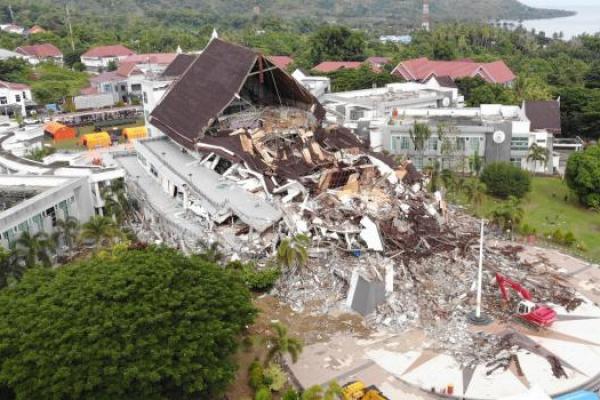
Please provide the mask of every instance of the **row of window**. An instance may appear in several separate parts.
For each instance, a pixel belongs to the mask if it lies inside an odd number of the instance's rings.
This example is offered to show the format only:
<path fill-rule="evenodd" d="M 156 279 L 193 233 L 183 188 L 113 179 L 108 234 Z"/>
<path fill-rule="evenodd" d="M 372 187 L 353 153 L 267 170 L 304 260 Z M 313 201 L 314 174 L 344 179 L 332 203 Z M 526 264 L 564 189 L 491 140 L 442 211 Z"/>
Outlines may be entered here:
<path fill-rule="evenodd" d="M 25 91 L 22 92 L 22 96 L 19 94 L 15 95 L 15 101 L 18 103 L 22 102 L 21 101 L 21 99 L 27 100 L 27 95 Z M 5 96 L 1 96 L 0 99 L 0 105 L 4 105 L 8 104 L 8 98 Z"/>
<path fill-rule="evenodd" d="M 58 217 L 56 212 L 60 210 L 63 218 L 67 218 L 69 215 L 69 206 L 74 203 L 75 199 L 73 195 L 70 199 L 64 200 L 40 213 L 35 215 L 14 227 L 3 232 L 2 235 L 2 239 L 6 240 L 10 248 L 13 248 L 21 234 L 24 232 L 34 233 L 44 231 L 44 221 L 49 220 L 52 227 L 56 226 Z"/>
<path fill-rule="evenodd" d="M 479 152 L 480 148 L 480 144 L 483 138 L 469 137 L 458 137 L 454 138 L 448 138 L 453 150 L 463 152 L 467 150 L 467 148 L 472 152 Z M 409 136 L 392 136 L 392 150 L 395 152 L 404 152 L 414 150 L 414 146 Z M 440 140 L 436 137 L 431 137 L 425 144 L 424 151 L 432 151 L 436 152 L 441 150 L 441 145 Z"/>

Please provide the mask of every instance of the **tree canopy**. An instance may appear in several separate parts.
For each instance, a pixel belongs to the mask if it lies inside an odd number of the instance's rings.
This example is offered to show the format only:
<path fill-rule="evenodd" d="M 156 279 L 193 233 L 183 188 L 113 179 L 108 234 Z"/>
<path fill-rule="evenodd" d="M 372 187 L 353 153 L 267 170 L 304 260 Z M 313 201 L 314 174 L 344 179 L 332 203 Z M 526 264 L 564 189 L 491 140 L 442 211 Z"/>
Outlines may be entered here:
<path fill-rule="evenodd" d="M 577 152 L 572 154 L 568 159 L 565 176 L 568 185 L 577 195 L 581 203 L 585 206 L 600 209 L 600 145 L 595 145 L 588 148 L 583 152 Z"/>
<path fill-rule="evenodd" d="M 150 247 L 142 250 L 124 249 L 109 256 L 99 256 L 54 270 L 36 268 L 28 271 L 18 284 L 0 291 L 0 387 L 14 392 L 17 399 L 61 398 L 66 399 L 178 399 L 216 398 L 234 377 L 235 364 L 230 358 L 236 347 L 238 334 L 253 321 L 256 312 L 250 301 L 250 293 L 235 275 L 199 257 L 188 258 L 174 250 Z"/>

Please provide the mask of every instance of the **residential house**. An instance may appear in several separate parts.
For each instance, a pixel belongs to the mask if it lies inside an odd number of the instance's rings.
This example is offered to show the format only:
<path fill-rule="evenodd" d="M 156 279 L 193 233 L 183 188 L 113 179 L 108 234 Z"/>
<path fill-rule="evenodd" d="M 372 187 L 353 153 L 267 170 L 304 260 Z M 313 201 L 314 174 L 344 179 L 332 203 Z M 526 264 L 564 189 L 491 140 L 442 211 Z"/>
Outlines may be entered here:
<path fill-rule="evenodd" d="M 29 36 L 30 35 L 38 34 L 42 33 L 46 33 L 47 31 L 43 28 L 38 25 L 35 25 L 29 29 L 25 31 L 25 35 Z"/>
<path fill-rule="evenodd" d="M 0 30 L 4 31 L 5 32 L 14 34 L 21 35 L 25 32 L 25 29 L 21 26 L 14 24 L 2 24 L 4 25 L 0 25 Z"/>
<path fill-rule="evenodd" d="M 20 112 L 24 117 L 26 114 L 26 107 L 28 104 L 32 104 L 32 99 L 31 88 L 27 85 L 24 84 L 0 81 L 0 108 L 3 114 L 13 114 L 16 112 Z"/>
<path fill-rule="evenodd" d="M 129 56 L 121 60 L 121 63 L 129 64 L 133 64 L 145 74 L 154 74 L 159 75 L 174 61 L 177 56 L 177 53 L 147 53 L 145 54 L 137 54 Z"/>
<path fill-rule="evenodd" d="M 10 50 L 4 49 L 0 49 L 0 61 L 3 61 L 12 58 L 24 59 L 25 57 L 21 54 Z"/>
<path fill-rule="evenodd" d="M 370 57 L 364 62 L 372 66 L 373 70 L 380 72 L 384 71 L 384 67 L 387 65 L 391 64 L 392 60 L 388 57 L 384 57 L 374 56 L 375 57 Z"/>
<path fill-rule="evenodd" d="M 42 44 L 38 44 L 18 47 L 15 51 L 18 53 L 22 54 L 29 63 L 35 65 L 39 64 L 41 62 L 52 62 L 58 65 L 63 65 L 63 54 L 57 47 L 50 43 L 44 43 Z"/>
<path fill-rule="evenodd" d="M 313 71 L 325 74 L 335 72 L 342 70 L 353 69 L 359 69 L 363 64 L 363 62 L 355 61 L 324 61 L 313 68 Z"/>
<path fill-rule="evenodd" d="M 135 64 L 129 63 L 121 63 L 117 70 L 114 71 L 104 72 L 90 78 L 90 88 L 84 89 L 85 94 L 112 94 L 115 103 L 120 102 L 128 103 L 137 98 L 141 99 L 142 95 L 142 82 L 144 79 L 144 74 Z"/>
<path fill-rule="evenodd" d="M 281 69 L 285 71 L 287 71 L 290 66 L 294 63 L 294 59 L 292 57 L 286 56 L 269 56 L 268 59 L 276 66 Z"/>
<path fill-rule="evenodd" d="M 424 58 L 413 59 L 400 62 L 391 73 L 408 81 L 415 81 L 420 82 L 428 80 L 433 76 L 441 77 L 446 76 L 454 80 L 469 77 L 479 77 L 490 83 L 511 86 L 517 77 L 502 60 L 486 63 L 481 63 L 470 60 L 446 61 L 436 61 L 423 57 Z"/>
<path fill-rule="evenodd" d="M 316 97 L 318 98 L 330 92 L 331 92 L 331 80 L 329 77 L 321 76 L 312 76 L 306 72 L 300 69 L 296 69 L 292 74 L 292 78 L 293 77 L 307 89 Z"/>
<path fill-rule="evenodd" d="M 95 72 L 104 72 L 113 62 L 117 64 L 128 57 L 136 54 L 135 52 L 122 45 L 109 45 L 107 46 L 102 46 L 93 48 L 82 54 L 81 61 L 85 66 L 88 71 Z"/>

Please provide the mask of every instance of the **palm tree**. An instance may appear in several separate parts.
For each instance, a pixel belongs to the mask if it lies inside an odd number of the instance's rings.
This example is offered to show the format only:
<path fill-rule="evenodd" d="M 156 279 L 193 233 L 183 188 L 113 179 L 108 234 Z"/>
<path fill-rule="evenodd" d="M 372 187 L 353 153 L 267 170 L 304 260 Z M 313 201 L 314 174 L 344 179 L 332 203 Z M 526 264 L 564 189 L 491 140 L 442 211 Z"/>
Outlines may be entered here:
<path fill-rule="evenodd" d="M 527 161 L 534 161 L 534 173 L 537 169 L 538 162 L 545 163 L 547 162 L 548 156 L 547 149 L 537 145 L 536 143 L 533 143 L 529 149 L 529 152 L 527 157 Z"/>
<path fill-rule="evenodd" d="M 16 242 L 18 254 L 24 259 L 27 267 L 32 267 L 40 263 L 45 266 L 51 266 L 52 263 L 50 255 L 51 251 L 55 250 L 56 244 L 54 240 L 45 232 L 39 232 L 33 235 L 31 235 L 28 231 L 24 231 Z"/>
<path fill-rule="evenodd" d="M 61 219 L 57 220 L 56 224 L 58 236 L 60 238 L 62 238 L 65 244 L 69 249 L 69 251 L 72 251 L 80 232 L 80 226 L 79 221 L 74 216 L 69 216 L 63 220 Z"/>
<path fill-rule="evenodd" d="M 492 223 L 496 224 L 504 230 L 511 230 L 511 235 L 514 230 L 514 226 L 519 226 L 523 219 L 524 215 L 524 210 L 519 199 L 513 196 L 510 196 L 507 201 L 504 202 L 491 211 L 489 216 Z"/>
<path fill-rule="evenodd" d="M 121 233 L 117 225 L 111 218 L 99 216 L 95 216 L 82 226 L 82 229 L 80 236 L 84 239 L 88 239 L 94 241 L 94 247 L 98 248 L 99 245 L 103 245 L 112 242 L 115 238 L 119 237 Z"/>
<path fill-rule="evenodd" d="M 416 151 L 419 153 L 421 164 L 422 168 L 424 155 L 425 145 L 432 135 L 431 130 L 427 124 L 421 123 L 415 121 L 413 127 L 409 131 L 409 135 L 412 141 Z"/>
<path fill-rule="evenodd" d="M 310 240 L 305 234 L 300 234 L 290 238 L 284 239 L 280 244 L 277 250 L 277 259 L 280 265 L 284 266 L 288 269 L 296 269 L 300 267 L 304 267 L 307 263 L 308 259 L 308 254 L 307 249 L 310 244 Z"/>
<path fill-rule="evenodd" d="M 486 185 L 477 179 L 468 179 L 464 184 L 463 189 L 468 201 L 473 207 L 478 208 L 482 205 L 485 200 Z"/>
<path fill-rule="evenodd" d="M 286 327 L 278 322 L 276 322 L 271 325 L 276 334 L 267 338 L 269 349 L 265 363 L 266 366 L 276 357 L 280 362 L 285 354 L 289 354 L 291 356 L 293 363 L 297 362 L 300 353 L 302 352 L 303 346 L 299 339 L 288 336 L 288 331 Z"/>
<path fill-rule="evenodd" d="M 0 248 L 0 289 L 4 288 L 10 283 L 11 279 L 20 279 L 25 270 L 23 263 L 20 262 L 18 255 L 15 251 L 8 251 L 1 247 Z"/>

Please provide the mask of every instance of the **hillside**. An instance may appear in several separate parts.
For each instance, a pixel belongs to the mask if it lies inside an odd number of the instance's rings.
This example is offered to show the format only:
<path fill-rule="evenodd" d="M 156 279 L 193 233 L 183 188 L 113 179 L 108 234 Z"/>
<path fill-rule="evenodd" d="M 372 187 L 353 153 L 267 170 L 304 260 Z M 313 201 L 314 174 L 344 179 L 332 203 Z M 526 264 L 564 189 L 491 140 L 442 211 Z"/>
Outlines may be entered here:
<path fill-rule="evenodd" d="M 258 0 L 252 1 L 230 0 L 70 0 L 70 7 L 75 15 L 94 15 L 105 19 L 107 13 L 116 18 L 151 18 L 157 22 L 186 26 L 193 26 L 203 22 L 217 22 L 223 26 L 238 26 L 255 17 L 258 10 L 262 16 L 275 16 L 287 19 L 308 19 L 312 20 L 345 23 L 354 26 L 371 26 L 375 23 L 381 23 L 385 26 L 413 26 L 419 23 L 422 0 Z M 447 21 L 458 20 L 485 21 L 489 19 L 525 19 L 554 17 L 568 15 L 566 11 L 529 8 L 516 0 L 431 0 L 432 17 L 434 21 Z M 64 2 L 49 0 L 0 0 L 0 5 L 4 12 L 4 21 L 8 20 L 8 4 L 10 3 L 16 15 L 17 21 L 25 24 L 51 22 L 63 13 Z"/>

